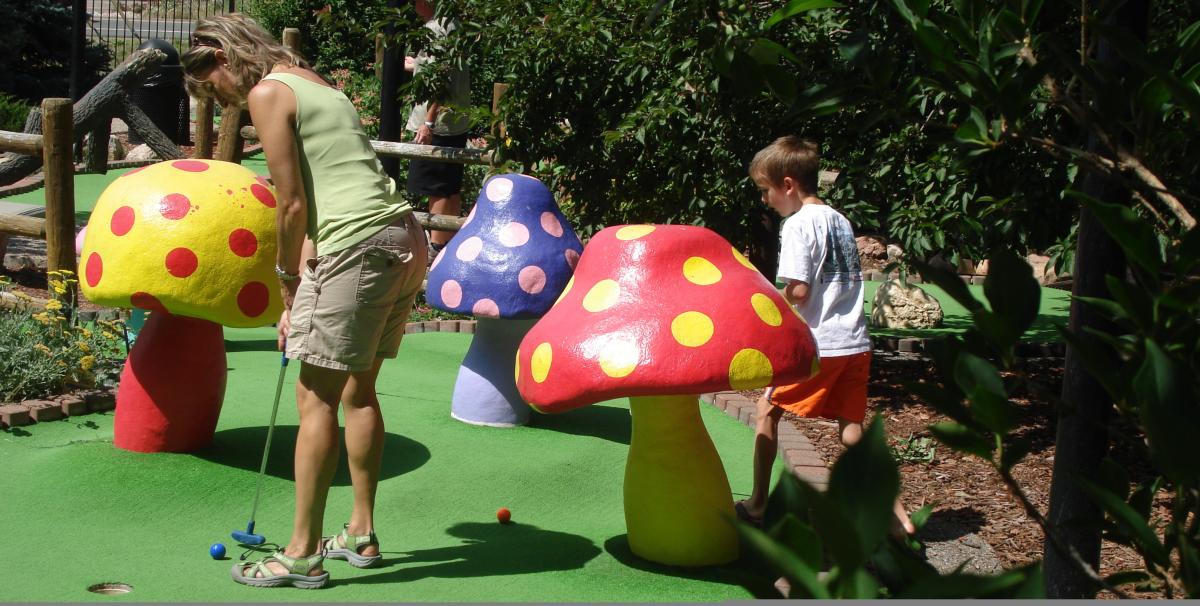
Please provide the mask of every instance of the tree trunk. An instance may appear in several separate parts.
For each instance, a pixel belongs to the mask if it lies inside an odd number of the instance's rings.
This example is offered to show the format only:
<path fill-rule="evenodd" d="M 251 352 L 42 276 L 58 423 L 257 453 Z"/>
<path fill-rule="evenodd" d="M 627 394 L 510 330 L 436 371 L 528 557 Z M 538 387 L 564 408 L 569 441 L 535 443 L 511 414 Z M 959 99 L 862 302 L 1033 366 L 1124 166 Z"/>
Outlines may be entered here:
<path fill-rule="evenodd" d="M 1048 518 L 1051 528 L 1095 570 L 1099 571 L 1102 511 L 1075 481 L 1075 477 L 1092 475 L 1108 451 L 1108 425 L 1113 405 L 1111 398 L 1098 381 L 1087 372 L 1074 348 L 1068 348 L 1056 436 L 1056 446 Z M 1124 276 L 1126 267 L 1125 255 L 1087 208 L 1081 210 L 1072 295 L 1111 298 L 1104 280 L 1107 275 Z M 1099 589 L 1071 560 L 1069 555 L 1058 551 L 1048 539 L 1045 544 L 1045 589 L 1048 598 L 1091 599 Z M 1110 333 L 1116 329 L 1092 309 L 1076 301 L 1072 301 L 1069 327 L 1072 333 L 1098 347 L 1102 346 L 1084 331 L 1089 329 Z M 1130 0 L 1109 19 L 1109 26 L 1122 28 L 1142 40 L 1146 37 L 1148 6 L 1147 0 Z M 1082 183 L 1081 191 L 1098 200 L 1128 204 L 1131 193 L 1113 180 L 1095 173 L 1088 173 Z M 1096 60 L 1117 75 L 1128 70 L 1113 49 L 1101 40 Z M 1093 136 L 1088 142 L 1087 151 L 1109 154 Z M 1131 98 L 1134 91 L 1126 90 Z"/>
<path fill-rule="evenodd" d="M 147 146 L 156 153 L 158 157 L 164 160 L 171 160 L 187 158 L 179 147 L 174 144 L 168 136 L 159 129 L 141 108 L 125 97 L 121 102 L 120 111 L 121 117 L 127 124 L 131 132 L 136 132 Z"/>
<path fill-rule="evenodd" d="M 123 103 L 128 90 L 156 71 L 166 56 L 161 50 L 146 49 L 136 52 L 124 63 L 116 68 L 73 105 L 73 132 L 78 133 L 92 132 L 98 120 L 110 120 Z M 41 155 L 10 154 L 9 161 L 0 164 L 0 185 L 11 184 L 36 171 L 42 164 Z M 25 124 L 25 133 L 41 133 L 41 112 L 31 112 Z"/>

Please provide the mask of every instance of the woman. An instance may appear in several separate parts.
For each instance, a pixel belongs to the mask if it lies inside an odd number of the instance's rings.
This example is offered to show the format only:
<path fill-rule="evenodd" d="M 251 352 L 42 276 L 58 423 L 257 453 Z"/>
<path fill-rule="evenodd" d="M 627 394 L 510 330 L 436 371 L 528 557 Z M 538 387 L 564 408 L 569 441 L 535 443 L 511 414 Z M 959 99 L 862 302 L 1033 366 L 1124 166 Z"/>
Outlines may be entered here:
<path fill-rule="evenodd" d="M 408 315 L 421 285 L 427 263 L 426 240 L 410 209 L 378 162 L 351 101 L 310 68 L 301 56 L 281 45 L 251 19 L 237 13 L 212 16 L 196 24 L 192 47 L 182 58 L 189 91 L 196 96 L 212 96 L 225 103 L 248 103 L 277 192 L 277 273 L 285 309 L 279 321 L 279 346 L 302 364 L 296 387 L 300 424 L 295 453 L 296 502 L 293 534 L 285 548 L 259 561 L 234 565 L 233 580 L 253 586 L 323 587 L 330 575 L 323 568 L 323 558 L 343 559 L 360 568 L 380 562 L 379 545 L 374 533 L 373 512 L 383 447 L 384 427 L 375 388 L 382 360 L 396 356 Z M 321 537 L 326 499 L 338 458 L 338 402 L 344 406 L 346 445 L 355 501 L 350 519 L 337 536 Z"/>

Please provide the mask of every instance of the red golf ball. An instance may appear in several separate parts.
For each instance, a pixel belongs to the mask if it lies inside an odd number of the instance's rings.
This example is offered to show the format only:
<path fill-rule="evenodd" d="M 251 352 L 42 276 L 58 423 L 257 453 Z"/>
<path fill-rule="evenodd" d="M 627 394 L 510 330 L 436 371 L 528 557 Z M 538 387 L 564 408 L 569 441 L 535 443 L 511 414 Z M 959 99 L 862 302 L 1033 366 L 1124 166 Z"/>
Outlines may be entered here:
<path fill-rule="evenodd" d="M 497 510 L 496 515 L 498 521 L 503 524 L 508 524 L 511 519 L 511 512 L 508 508 L 502 507 Z"/>

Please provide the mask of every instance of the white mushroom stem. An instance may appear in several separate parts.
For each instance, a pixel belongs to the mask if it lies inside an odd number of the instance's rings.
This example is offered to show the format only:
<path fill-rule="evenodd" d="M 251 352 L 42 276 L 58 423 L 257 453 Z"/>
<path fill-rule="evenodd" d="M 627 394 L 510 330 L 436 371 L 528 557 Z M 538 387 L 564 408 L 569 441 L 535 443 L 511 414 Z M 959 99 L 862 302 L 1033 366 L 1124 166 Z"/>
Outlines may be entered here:
<path fill-rule="evenodd" d="M 631 397 L 632 435 L 625 477 L 624 501 L 629 545 L 634 553 L 647 560 L 675 566 L 706 566 L 730 562 L 738 557 L 738 540 L 731 521 L 734 515 L 730 486 L 716 449 L 700 417 L 696 395 Z"/>

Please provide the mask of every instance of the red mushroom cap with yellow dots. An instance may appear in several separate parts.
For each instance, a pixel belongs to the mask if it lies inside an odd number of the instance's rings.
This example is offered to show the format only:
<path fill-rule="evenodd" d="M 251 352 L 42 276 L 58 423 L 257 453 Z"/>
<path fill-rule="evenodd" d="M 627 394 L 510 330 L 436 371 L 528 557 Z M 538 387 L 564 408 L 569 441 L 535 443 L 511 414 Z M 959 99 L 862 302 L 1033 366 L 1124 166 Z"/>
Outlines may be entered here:
<path fill-rule="evenodd" d="M 802 380 L 817 372 L 818 351 L 808 326 L 776 290 L 729 242 L 708 228 L 673 225 L 629 225 L 606 228 L 594 236 L 583 252 L 571 282 L 554 306 L 525 336 L 517 353 L 517 387 L 524 398 L 541 412 L 558 412 L 617 397 L 683 394 L 752 389 Z"/>
<path fill-rule="evenodd" d="M 149 309 L 208 320 L 231 327 L 261 326 L 277 321 L 282 307 L 273 270 L 275 258 L 275 191 L 268 182 L 240 164 L 207 160 L 174 160 L 136 169 L 115 180 L 100 196 L 91 215 L 81 253 L 80 284 L 85 297 L 98 304 Z"/>

